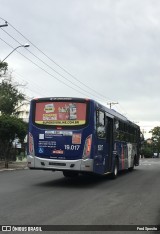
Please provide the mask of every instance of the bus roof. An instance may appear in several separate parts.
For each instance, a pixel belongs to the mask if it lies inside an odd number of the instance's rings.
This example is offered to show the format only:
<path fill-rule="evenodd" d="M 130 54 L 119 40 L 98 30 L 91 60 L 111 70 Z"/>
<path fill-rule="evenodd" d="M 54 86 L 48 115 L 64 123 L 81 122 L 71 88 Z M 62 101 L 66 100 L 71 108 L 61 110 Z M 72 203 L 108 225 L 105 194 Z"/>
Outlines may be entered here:
<path fill-rule="evenodd" d="M 96 101 L 95 101 L 99 107 L 103 107 L 103 110 L 104 108 L 106 112 L 114 118 L 116 117 L 117 118 L 123 121 L 128 123 L 129 124 L 133 125 L 135 127 L 139 128 L 139 126 L 133 122 L 129 120 L 128 119 L 128 118 L 123 115 L 115 110 L 113 109 L 111 109 L 101 104 Z"/>

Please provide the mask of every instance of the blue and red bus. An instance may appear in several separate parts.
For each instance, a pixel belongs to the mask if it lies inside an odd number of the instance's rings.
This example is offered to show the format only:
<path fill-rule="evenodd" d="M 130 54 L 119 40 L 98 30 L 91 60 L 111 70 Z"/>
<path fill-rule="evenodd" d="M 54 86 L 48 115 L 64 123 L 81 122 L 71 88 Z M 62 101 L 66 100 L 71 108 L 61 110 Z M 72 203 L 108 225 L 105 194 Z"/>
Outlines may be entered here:
<path fill-rule="evenodd" d="M 51 97 L 47 98 L 38 98 L 31 101 L 29 122 L 28 145 L 28 157 L 27 155 L 28 167 L 31 169 L 58 171 L 62 171 L 65 177 L 77 176 L 78 174 L 91 173 L 103 175 L 109 173 L 111 174 L 112 178 L 116 178 L 118 171 L 128 169 L 133 170 L 134 166 L 139 166 L 140 133 L 140 129 L 138 125 L 130 121 L 124 116 L 114 110 L 110 109 L 91 99 L 61 97 Z"/>

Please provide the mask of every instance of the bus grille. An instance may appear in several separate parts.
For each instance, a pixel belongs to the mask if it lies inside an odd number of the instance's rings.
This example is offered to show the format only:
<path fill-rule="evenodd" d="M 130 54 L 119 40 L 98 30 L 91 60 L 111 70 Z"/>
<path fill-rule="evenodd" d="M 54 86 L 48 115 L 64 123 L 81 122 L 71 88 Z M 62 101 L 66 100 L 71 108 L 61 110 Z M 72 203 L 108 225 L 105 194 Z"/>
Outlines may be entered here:
<path fill-rule="evenodd" d="M 53 162 L 49 162 L 49 165 L 60 166 L 66 166 L 66 163 L 59 163 Z"/>

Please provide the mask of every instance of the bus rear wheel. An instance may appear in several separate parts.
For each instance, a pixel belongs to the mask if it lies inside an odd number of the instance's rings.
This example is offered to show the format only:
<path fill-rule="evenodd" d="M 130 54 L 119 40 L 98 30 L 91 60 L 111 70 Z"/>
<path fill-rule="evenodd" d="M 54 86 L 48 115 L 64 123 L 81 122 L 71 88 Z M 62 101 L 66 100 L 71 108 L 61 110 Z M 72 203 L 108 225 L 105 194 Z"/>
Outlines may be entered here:
<path fill-rule="evenodd" d="M 132 171 L 133 171 L 136 164 L 136 154 L 133 161 L 133 166 L 127 169 L 131 172 Z"/>
<path fill-rule="evenodd" d="M 69 177 L 70 178 L 77 177 L 78 176 L 78 172 L 72 171 L 63 171 L 64 178 L 65 177 Z"/>
<path fill-rule="evenodd" d="M 110 176 L 111 179 L 116 179 L 118 175 L 118 161 L 116 158 L 115 161 L 113 171 Z"/>
<path fill-rule="evenodd" d="M 128 167 L 128 171 L 132 172 L 134 169 L 135 163 L 133 161 L 133 166 L 129 168 Z"/>

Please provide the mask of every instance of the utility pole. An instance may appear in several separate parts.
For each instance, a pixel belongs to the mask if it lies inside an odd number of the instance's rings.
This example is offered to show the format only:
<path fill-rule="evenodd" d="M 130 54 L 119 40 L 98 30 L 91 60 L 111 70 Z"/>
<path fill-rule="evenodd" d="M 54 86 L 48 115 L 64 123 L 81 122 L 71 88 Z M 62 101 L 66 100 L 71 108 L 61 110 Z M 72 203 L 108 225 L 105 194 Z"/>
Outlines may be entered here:
<path fill-rule="evenodd" d="M 147 132 L 145 131 L 147 130 L 143 129 L 141 131 L 143 135 Z"/>
<path fill-rule="evenodd" d="M 112 105 L 119 104 L 118 102 L 110 102 L 106 104 L 109 105 L 110 105 L 110 110 L 112 107 Z"/>

